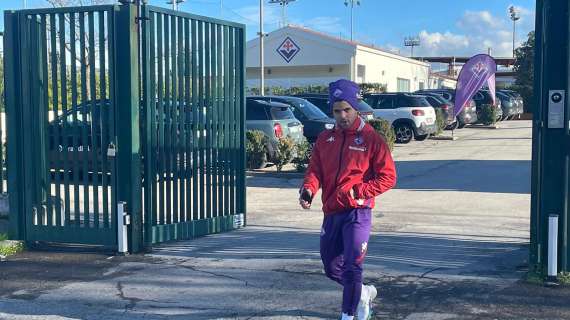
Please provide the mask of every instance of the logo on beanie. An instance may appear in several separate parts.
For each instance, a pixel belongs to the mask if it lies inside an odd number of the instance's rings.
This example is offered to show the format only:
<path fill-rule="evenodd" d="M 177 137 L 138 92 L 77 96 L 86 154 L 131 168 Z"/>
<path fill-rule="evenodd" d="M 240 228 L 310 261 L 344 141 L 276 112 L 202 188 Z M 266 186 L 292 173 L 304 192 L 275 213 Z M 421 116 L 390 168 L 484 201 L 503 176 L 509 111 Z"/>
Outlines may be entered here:
<path fill-rule="evenodd" d="M 342 90 L 337 88 L 333 93 L 333 96 L 337 98 L 339 98 L 343 93 L 343 91 Z"/>

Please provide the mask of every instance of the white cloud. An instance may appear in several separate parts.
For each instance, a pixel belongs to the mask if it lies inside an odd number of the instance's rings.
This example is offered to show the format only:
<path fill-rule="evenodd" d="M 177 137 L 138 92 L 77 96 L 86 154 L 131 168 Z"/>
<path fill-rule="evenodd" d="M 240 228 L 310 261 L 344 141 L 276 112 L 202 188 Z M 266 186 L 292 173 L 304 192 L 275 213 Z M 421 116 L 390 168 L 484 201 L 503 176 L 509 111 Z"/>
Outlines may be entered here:
<path fill-rule="evenodd" d="M 248 6 L 233 10 L 230 10 L 236 17 L 240 22 L 245 24 L 248 26 L 254 26 L 259 27 L 259 6 Z M 277 7 L 273 6 L 264 6 L 264 27 L 271 26 L 269 27 L 278 26 L 281 19 L 281 15 L 280 11 Z"/>
<path fill-rule="evenodd" d="M 427 30 L 422 30 L 419 35 L 421 42 L 421 46 L 416 49 L 417 55 L 427 56 L 464 55 L 468 56 L 480 53 L 486 53 L 490 47 L 494 56 L 511 56 L 512 52 L 512 23 L 507 14 L 501 17 L 495 16 L 487 11 L 466 11 L 456 24 L 458 28 L 458 32 L 454 33 L 448 31 L 444 32 L 430 32 Z M 516 7 L 521 17 L 517 24 L 517 45 L 526 39 L 526 33 L 533 28 L 534 14 L 531 10 L 521 7 Z"/>
<path fill-rule="evenodd" d="M 313 29 L 319 31 L 337 35 L 341 32 L 344 32 L 344 28 L 342 25 L 342 19 L 338 17 L 328 17 L 320 16 L 322 17 L 317 17 L 307 20 L 302 25 L 308 28 Z"/>

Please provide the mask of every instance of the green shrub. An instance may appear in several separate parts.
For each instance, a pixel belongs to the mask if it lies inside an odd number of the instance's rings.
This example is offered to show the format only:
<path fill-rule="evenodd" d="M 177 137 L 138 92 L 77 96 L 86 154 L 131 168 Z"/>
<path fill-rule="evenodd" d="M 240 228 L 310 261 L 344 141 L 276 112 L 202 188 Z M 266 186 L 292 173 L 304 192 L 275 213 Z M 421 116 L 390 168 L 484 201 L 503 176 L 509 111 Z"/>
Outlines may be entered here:
<path fill-rule="evenodd" d="M 250 130 L 246 132 L 246 139 L 247 137 L 246 145 L 247 165 L 249 169 L 256 169 L 264 167 L 267 161 L 267 152 L 266 148 L 267 142 L 267 137 L 262 131 L 256 130 Z"/>
<path fill-rule="evenodd" d="M 292 161 L 295 165 L 297 172 L 304 172 L 308 165 L 310 160 L 311 152 L 311 146 L 309 142 L 305 139 L 301 142 L 296 144 L 295 152 L 295 156 Z"/>
<path fill-rule="evenodd" d="M 497 109 L 491 105 L 486 104 L 481 106 L 481 110 L 479 118 L 479 122 L 485 125 L 492 125 L 496 123 L 497 119 Z"/>
<path fill-rule="evenodd" d="M 293 158 L 293 155 L 295 151 L 295 143 L 293 139 L 289 137 L 283 137 L 278 140 L 276 153 L 274 162 L 276 166 L 278 172 L 281 172 L 284 165 L 290 163 Z"/>
<path fill-rule="evenodd" d="M 442 134 L 446 126 L 446 120 L 444 112 L 440 109 L 436 109 L 436 124 L 437 130 L 435 134 L 433 135 L 437 136 Z"/>
<path fill-rule="evenodd" d="M 393 150 L 396 137 L 394 130 L 389 121 L 382 119 L 374 119 L 367 122 L 384 138 L 385 141 L 388 145 L 391 151 Z"/>

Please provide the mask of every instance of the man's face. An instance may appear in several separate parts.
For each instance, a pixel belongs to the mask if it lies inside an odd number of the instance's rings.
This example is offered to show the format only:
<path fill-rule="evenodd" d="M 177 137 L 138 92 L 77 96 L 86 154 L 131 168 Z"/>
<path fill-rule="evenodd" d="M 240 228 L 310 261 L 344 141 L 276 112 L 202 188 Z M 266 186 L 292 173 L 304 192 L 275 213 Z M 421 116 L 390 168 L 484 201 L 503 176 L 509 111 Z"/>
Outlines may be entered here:
<path fill-rule="evenodd" d="M 348 102 L 344 101 L 338 101 L 333 104 L 333 115 L 335 119 L 337 124 L 343 129 L 347 129 L 351 127 L 358 116 L 357 112 Z"/>

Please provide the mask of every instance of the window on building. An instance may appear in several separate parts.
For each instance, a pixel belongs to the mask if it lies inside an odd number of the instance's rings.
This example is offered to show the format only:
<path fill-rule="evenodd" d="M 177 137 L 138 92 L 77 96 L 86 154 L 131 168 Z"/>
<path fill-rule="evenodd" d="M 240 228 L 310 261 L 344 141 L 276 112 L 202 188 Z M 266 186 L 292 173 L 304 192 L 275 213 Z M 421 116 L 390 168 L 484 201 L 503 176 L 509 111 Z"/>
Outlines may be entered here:
<path fill-rule="evenodd" d="M 425 83 L 422 81 L 420 81 L 419 84 L 419 90 L 424 90 L 425 88 Z"/>
<path fill-rule="evenodd" d="M 357 65 L 357 82 L 362 83 L 364 83 L 366 79 L 366 67 L 363 65 Z"/>
<path fill-rule="evenodd" d="M 410 92 L 410 81 L 409 79 L 397 78 L 397 91 L 400 92 Z"/>

